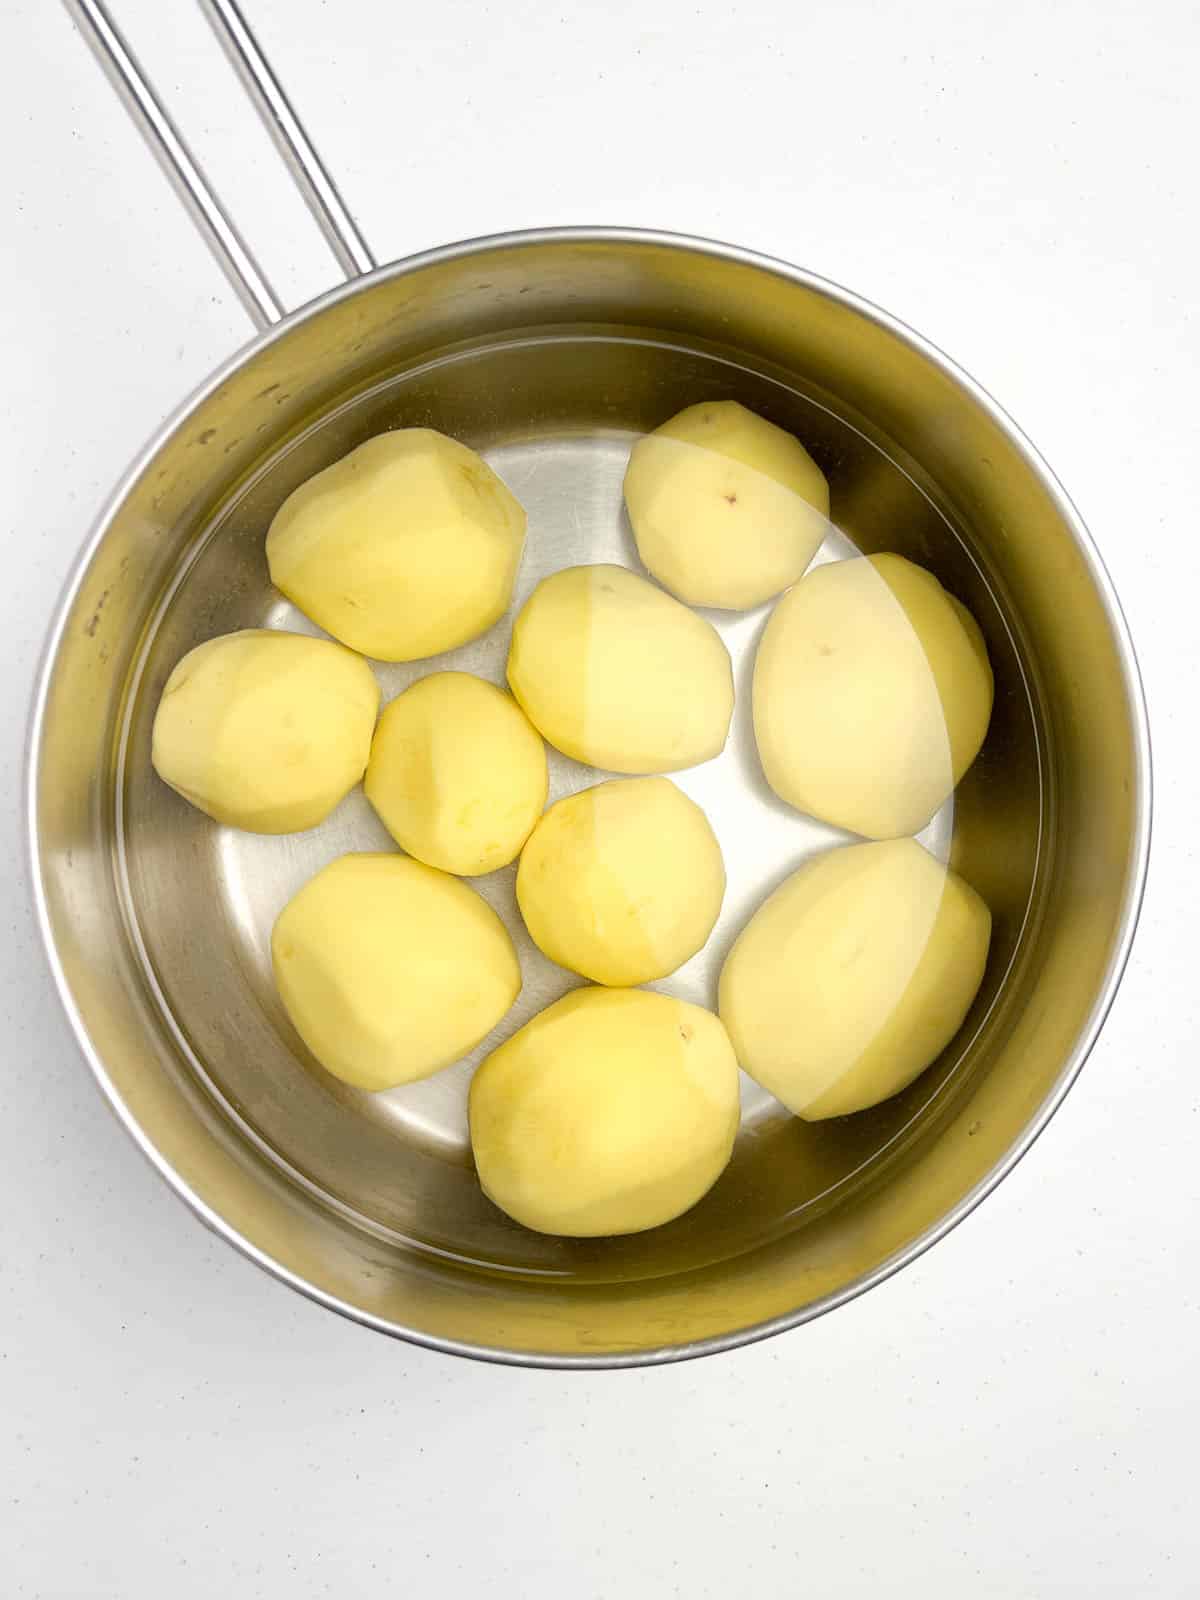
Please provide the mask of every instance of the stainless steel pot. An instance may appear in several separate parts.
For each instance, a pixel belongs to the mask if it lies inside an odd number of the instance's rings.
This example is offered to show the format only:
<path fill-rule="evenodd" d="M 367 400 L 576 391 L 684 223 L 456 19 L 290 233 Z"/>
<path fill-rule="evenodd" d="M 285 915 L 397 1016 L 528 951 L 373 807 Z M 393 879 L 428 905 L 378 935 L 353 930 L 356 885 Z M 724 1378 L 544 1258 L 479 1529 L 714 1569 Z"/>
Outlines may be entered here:
<path fill-rule="evenodd" d="M 28 795 L 36 904 L 56 982 L 85 1056 L 117 1114 L 165 1179 L 207 1224 L 284 1282 L 362 1323 L 442 1349 L 508 1361 L 575 1367 L 651 1363 L 727 1348 L 803 1322 L 855 1295 L 912 1259 L 964 1216 L 1030 1146 L 1078 1073 L 1113 997 L 1133 934 L 1147 859 L 1151 789 L 1147 729 L 1133 652 L 1112 589 L 1081 521 L 1045 464 L 994 402 L 941 354 L 886 314 L 814 275 L 737 249 L 688 238 L 607 228 L 550 230 L 478 239 L 377 268 L 233 4 L 208 2 L 353 281 L 286 317 L 98 2 L 75 0 L 74 10 L 124 87 L 264 330 L 165 422 L 119 484 L 86 544 L 53 624 L 33 716 Z M 689 401 L 733 394 L 800 432 L 830 475 L 840 533 L 860 549 L 899 548 L 934 567 L 980 616 L 997 674 L 994 726 L 938 841 L 993 906 L 996 938 L 983 991 L 959 1038 L 935 1067 L 895 1101 L 840 1123 L 808 1126 L 751 1097 L 731 1170 L 706 1200 L 678 1222 L 630 1240 L 561 1241 L 524 1233 L 485 1202 L 471 1174 L 462 1110 L 467 1065 L 386 1097 L 355 1094 L 312 1068 L 278 1008 L 264 957 L 266 929 L 285 897 L 319 862 L 376 836 L 367 809 L 352 801 L 317 835 L 253 840 L 214 829 L 151 776 L 148 725 L 165 674 L 184 649 L 217 631 L 298 619 L 267 583 L 261 536 L 272 511 L 298 482 L 372 433 L 403 420 L 434 425 L 488 450 L 531 510 L 530 568 L 623 555 L 619 476 L 630 438 Z M 455 658 L 495 675 L 507 641 L 499 637 Z M 516 1021 L 551 997 L 551 978 L 537 971 Z M 829 841 L 792 818 L 792 857 Z M 497 874 L 484 891 L 511 911 L 511 876 Z M 745 833 L 773 825 L 765 812 L 725 820 Z M 720 949 L 692 978 L 704 998 Z M 733 642 L 747 661 L 752 630 Z"/>

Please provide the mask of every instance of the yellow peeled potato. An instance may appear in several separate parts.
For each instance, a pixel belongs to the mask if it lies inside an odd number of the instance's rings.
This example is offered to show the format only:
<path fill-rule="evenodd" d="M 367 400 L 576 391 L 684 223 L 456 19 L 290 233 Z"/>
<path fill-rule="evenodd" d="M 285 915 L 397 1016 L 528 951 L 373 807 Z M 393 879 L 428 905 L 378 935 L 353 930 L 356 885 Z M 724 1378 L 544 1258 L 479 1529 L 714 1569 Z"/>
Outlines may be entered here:
<path fill-rule="evenodd" d="M 322 869 L 288 902 L 273 926 L 271 954 L 279 994 L 292 1023 L 314 1056 L 331 1074 L 354 1086 L 376 1092 L 421 1078 L 462 1058 L 501 1020 L 521 990 L 521 974 L 512 942 L 499 918 L 475 891 L 456 878 L 396 853 L 345 854 Z"/>
<path fill-rule="evenodd" d="M 469 1103 L 471 1141 L 480 1181 L 489 1198 L 515 1220 L 539 1232 L 581 1237 L 634 1233 L 663 1224 L 689 1208 L 711 1187 L 728 1163 L 739 1121 L 738 1069 L 731 1044 L 718 1018 L 704 1009 L 654 992 L 589 987 L 573 992 L 538 1014 L 485 1060 L 472 1082 Z"/>
<path fill-rule="evenodd" d="M 951 793 L 979 751 L 987 730 L 993 702 L 993 678 L 981 632 L 971 615 L 929 572 L 895 554 L 885 554 L 824 565 L 805 576 L 780 600 L 764 631 L 755 662 L 753 685 L 754 728 L 763 770 L 774 791 L 796 808 L 842 828 L 876 839 L 899 837 L 920 832 Z"/>
<path fill-rule="evenodd" d="M 266 552 L 272 582 L 312 620 L 346 645 L 383 661 L 410 661 L 453 649 L 489 629 L 507 610 L 524 541 L 526 514 L 505 485 L 472 449 L 431 429 L 409 427 L 372 438 L 297 488 L 277 511 L 267 535 Z"/>
<path fill-rule="evenodd" d="M 678 598 L 692 605 L 740 610 L 754 607 L 795 582 L 804 572 L 825 536 L 829 512 L 828 480 L 795 437 L 734 401 L 701 403 L 688 407 L 634 445 L 624 482 L 625 499 L 640 556 L 648 571 Z"/>
<path fill-rule="evenodd" d="M 455 874 L 473 876 L 493 872 L 516 858 L 546 804 L 548 780 L 544 742 L 511 696 L 489 682 L 462 672 L 441 672 L 420 679 L 387 705 L 376 730 L 364 783 L 365 794 L 392 836 L 407 852 L 427 864 Z"/>
<path fill-rule="evenodd" d="M 743 1068 L 798 1116 L 812 1121 L 856 1112 L 898 1093 L 931 1064 L 959 1030 L 983 978 L 991 931 L 991 914 L 978 893 L 911 839 L 839 847 L 806 863 L 766 900 L 743 929 L 724 964 L 719 981 L 719 1010 Z"/>
<path fill-rule="evenodd" d="M 246 630 L 214 638 L 194 648 L 175 666 L 164 687 L 152 729 L 152 763 L 159 776 L 186 799 L 218 822 L 251 832 L 277 834 L 308 829 L 323 821 L 364 774 L 379 702 L 379 687 L 366 661 L 336 643 L 272 630 Z"/>
<path fill-rule="evenodd" d="M 508 665 L 508 683 L 530 719 L 550 744 L 580 762 L 621 773 L 644 774 L 679 770 L 710 759 L 723 749 L 733 708 L 734 692 L 729 654 L 713 626 L 642 577 L 616 565 L 572 566 L 541 581 L 515 621 Z"/>
<path fill-rule="evenodd" d="M 719 914 L 726 885 L 721 849 L 703 811 L 664 776 L 606 781 L 558 801 L 539 821 L 522 852 L 516 886 L 518 903 L 530 935 L 545 954 L 558 963 L 605 986 L 632 986 L 668 975 L 704 945 Z"/>

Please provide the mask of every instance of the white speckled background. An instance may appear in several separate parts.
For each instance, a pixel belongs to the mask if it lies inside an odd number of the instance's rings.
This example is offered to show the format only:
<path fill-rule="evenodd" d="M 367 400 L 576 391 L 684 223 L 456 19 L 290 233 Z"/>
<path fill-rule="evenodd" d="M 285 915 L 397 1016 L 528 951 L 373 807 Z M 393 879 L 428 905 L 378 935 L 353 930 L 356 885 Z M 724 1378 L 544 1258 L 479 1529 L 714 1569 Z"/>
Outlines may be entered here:
<path fill-rule="evenodd" d="M 447 239 L 545 222 L 622 222 L 711 234 L 804 263 L 880 302 L 951 352 L 1017 416 L 1067 483 L 1111 567 L 1143 657 L 1158 757 L 1157 849 L 1142 934 L 1111 1021 L 1077 1088 L 1031 1155 L 972 1219 L 901 1276 L 814 1326 L 726 1357 L 647 1373 L 551 1374 L 480 1367 L 387 1342 L 292 1297 L 199 1228 L 144 1165 L 95 1092 L 60 1019 L 31 924 L 23 862 L 19 780 L 29 684 L 52 600 L 100 498 L 160 416 L 250 332 L 241 311 L 59 5 L 17 0 L 1 22 L 0 177 L 6 199 L 0 448 L 5 488 L 0 753 L 8 833 L 0 934 L 0 1592 L 6 1600 L 189 1600 L 492 1594 L 502 1600 L 893 1596 L 964 1600 L 1066 1596 L 1180 1600 L 1200 1592 L 1200 1523 L 1193 1511 L 1200 1332 L 1200 1002 L 1185 944 L 1199 887 L 1196 733 L 1198 240 L 1194 158 L 1200 13 L 1185 0 L 933 0 L 907 7 L 865 0 L 444 3 L 420 8 L 358 0 L 243 0 L 380 259 Z M 111 0 L 112 7 L 279 284 L 297 302 L 333 281 L 329 261 L 196 8 L 186 0 Z"/>

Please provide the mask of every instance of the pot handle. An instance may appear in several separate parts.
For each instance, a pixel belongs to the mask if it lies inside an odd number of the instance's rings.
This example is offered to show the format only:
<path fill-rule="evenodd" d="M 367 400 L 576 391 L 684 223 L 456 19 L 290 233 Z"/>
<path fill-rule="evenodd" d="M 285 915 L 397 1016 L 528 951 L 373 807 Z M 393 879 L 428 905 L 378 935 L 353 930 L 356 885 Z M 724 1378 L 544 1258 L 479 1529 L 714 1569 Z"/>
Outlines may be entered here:
<path fill-rule="evenodd" d="M 102 0 L 64 0 L 67 7 L 257 327 L 264 330 L 286 314 L 280 298 L 247 243 L 217 197 Z M 235 0 L 199 0 L 221 43 L 239 74 L 302 195 L 348 279 L 372 270 L 376 263 L 355 222 Z"/>

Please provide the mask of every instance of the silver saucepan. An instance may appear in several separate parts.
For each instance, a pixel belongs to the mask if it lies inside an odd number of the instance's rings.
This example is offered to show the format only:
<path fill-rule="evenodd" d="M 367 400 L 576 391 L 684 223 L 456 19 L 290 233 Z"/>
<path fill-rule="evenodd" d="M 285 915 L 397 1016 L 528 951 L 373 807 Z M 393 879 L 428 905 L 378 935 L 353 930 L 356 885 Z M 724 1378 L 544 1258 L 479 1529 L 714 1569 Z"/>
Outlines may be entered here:
<path fill-rule="evenodd" d="M 555 1366 L 638 1365 L 724 1349 L 806 1321 L 883 1279 L 956 1224 L 1029 1148 L 1079 1071 L 1112 1000 L 1132 939 L 1147 861 L 1150 808 L 1149 738 L 1135 661 L 1115 596 L 1083 524 L 1044 462 L 992 400 L 940 353 L 885 313 L 813 274 L 734 248 L 679 236 L 610 228 L 547 229 L 459 243 L 377 268 L 232 0 L 207 5 L 351 281 L 286 316 L 98 0 L 73 0 L 72 9 L 173 173 L 260 330 L 165 422 L 121 480 L 90 534 L 54 619 L 33 713 L 28 798 L 36 905 L 56 983 L 83 1052 L 117 1115 L 168 1183 L 208 1225 L 284 1282 L 365 1325 L 452 1352 Z M 357 794 L 314 834 L 260 839 L 215 828 L 154 778 L 148 758 L 150 720 L 167 671 L 197 641 L 241 626 L 308 626 L 268 584 L 262 534 L 293 487 L 375 432 L 406 423 L 434 426 L 483 450 L 529 509 L 530 533 L 518 600 L 546 570 L 573 560 L 629 560 L 619 487 L 631 439 L 688 403 L 734 396 L 799 434 L 830 477 L 838 539 L 862 551 L 896 548 L 931 567 L 980 619 L 996 673 L 996 706 L 989 738 L 934 840 L 991 904 L 995 935 L 984 987 L 960 1035 L 932 1069 L 896 1099 L 859 1116 L 808 1126 L 751 1091 L 732 1165 L 714 1191 L 676 1223 L 628 1239 L 565 1241 L 524 1232 L 483 1199 L 471 1169 L 463 1104 L 471 1063 L 378 1097 L 336 1084 L 307 1059 L 275 996 L 265 950 L 272 917 L 321 862 L 385 838 Z M 756 787 L 745 719 L 736 724 L 730 761 L 746 763 L 746 782 L 710 799 L 723 839 L 767 837 L 783 823 Z M 562 991 L 525 942 L 526 988 L 508 1029 Z M 502 681 L 505 625 L 452 659 Z M 719 929 L 711 954 L 689 968 L 688 998 L 708 999 L 728 936 Z M 742 688 L 760 616 L 726 627 Z M 785 868 L 830 839 L 792 815 Z M 512 870 L 479 885 L 512 921 Z M 386 695 L 430 666 L 381 668 Z M 735 922 L 768 884 L 749 880 Z"/>

